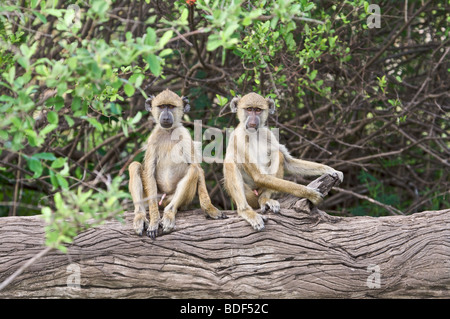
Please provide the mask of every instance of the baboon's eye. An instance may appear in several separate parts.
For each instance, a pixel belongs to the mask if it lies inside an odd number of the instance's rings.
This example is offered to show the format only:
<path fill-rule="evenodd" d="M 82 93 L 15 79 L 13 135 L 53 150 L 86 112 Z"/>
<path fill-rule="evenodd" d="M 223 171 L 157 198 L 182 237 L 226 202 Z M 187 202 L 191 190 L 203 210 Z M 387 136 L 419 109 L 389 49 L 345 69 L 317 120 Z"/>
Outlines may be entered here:
<path fill-rule="evenodd" d="M 165 108 L 172 109 L 176 107 L 176 106 L 168 104 L 164 104 L 157 106 L 160 108 Z"/>
<path fill-rule="evenodd" d="M 250 107 L 245 110 L 248 112 L 254 112 L 259 113 L 263 110 L 261 108 L 255 107 Z"/>

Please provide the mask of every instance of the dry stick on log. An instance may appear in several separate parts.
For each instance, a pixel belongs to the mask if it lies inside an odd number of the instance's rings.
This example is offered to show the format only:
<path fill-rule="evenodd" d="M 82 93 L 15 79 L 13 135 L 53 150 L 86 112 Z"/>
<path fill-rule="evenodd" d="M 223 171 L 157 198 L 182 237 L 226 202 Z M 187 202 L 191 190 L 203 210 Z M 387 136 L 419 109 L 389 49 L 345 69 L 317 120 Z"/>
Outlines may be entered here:
<path fill-rule="evenodd" d="M 265 231 L 256 232 L 232 210 L 227 212 L 229 218 L 224 220 L 207 220 L 201 210 L 179 212 L 175 231 L 153 239 L 136 236 L 132 228 L 133 213 L 125 213 L 126 224 L 110 221 L 81 233 L 69 247 L 66 255 L 53 249 L 35 262 L 0 292 L 0 298 L 38 297 L 97 298 L 331 298 L 450 297 L 449 261 L 450 257 L 450 209 L 440 211 L 417 213 L 409 216 L 367 217 L 333 217 L 310 206 L 307 200 L 290 197 L 281 201 L 283 207 L 278 215 L 269 213 Z M 0 283 L 6 279 L 43 248 L 44 238 L 44 224 L 40 216 L 28 217 L 6 217 L 0 219 Z M 336 182 L 336 178 L 324 176 L 310 184 L 327 193 Z M 74 276 L 81 280 L 78 290 L 70 285 Z M 78 273 L 70 272 L 71 269 L 79 269 Z"/>

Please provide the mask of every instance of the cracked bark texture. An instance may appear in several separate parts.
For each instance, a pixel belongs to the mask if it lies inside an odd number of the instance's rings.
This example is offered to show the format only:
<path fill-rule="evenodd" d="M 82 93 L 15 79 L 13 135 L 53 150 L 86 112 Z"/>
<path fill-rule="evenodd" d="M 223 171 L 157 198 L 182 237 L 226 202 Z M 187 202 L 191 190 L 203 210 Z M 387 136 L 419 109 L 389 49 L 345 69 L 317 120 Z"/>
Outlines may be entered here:
<path fill-rule="evenodd" d="M 136 236 L 132 228 L 133 213 L 125 213 L 125 223 L 110 221 L 99 227 L 90 229 L 76 237 L 66 254 L 53 250 L 35 262 L 0 293 L 0 298 L 257 298 L 403 298 L 450 297 L 450 209 L 417 213 L 409 216 L 369 217 L 334 217 L 310 206 L 309 201 L 288 197 L 281 201 L 282 207 L 280 214 L 269 213 L 265 231 L 256 232 L 234 211 L 227 211 L 228 220 L 208 220 L 200 210 L 178 212 L 175 231 L 153 239 Z M 38 216 L 30 217 L 8 217 L 0 219 L 0 282 L 2 282 L 24 263 L 44 248 L 44 222 Z M 80 288 L 70 287 L 72 271 L 79 267 Z M 323 176 L 321 181 L 328 185 L 327 192 L 334 183 L 331 176 Z"/>

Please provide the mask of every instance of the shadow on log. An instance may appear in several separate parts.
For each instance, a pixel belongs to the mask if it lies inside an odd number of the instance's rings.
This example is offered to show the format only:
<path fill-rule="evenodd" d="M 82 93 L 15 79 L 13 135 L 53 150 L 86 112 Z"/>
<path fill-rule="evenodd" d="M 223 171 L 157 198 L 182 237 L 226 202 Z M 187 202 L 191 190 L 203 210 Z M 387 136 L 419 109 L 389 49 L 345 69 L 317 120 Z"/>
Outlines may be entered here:
<path fill-rule="evenodd" d="M 35 262 L 0 292 L 0 298 L 258 298 L 355 298 L 450 297 L 450 209 L 439 211 L 417 213 L 409 216 L 369 217 L 334 217 L 310 206 L 308 200 L 289 197 L 283 199 L 280 215 L 269 213 L 265 231 L 256 232 L 234 211 L 226 212 L 229 218 L 224 220 L 208 220 L 200 210 L 178 212 L 175 232 L 152 239 L 135 235 L 132 226 L 133 214 L 125 213 L 126 224 L 111 221 L 80 234 L 70 246 L 66 255 L 54 249 Z M 29 217 L 8 217 L 0 219 L 0 282 L 2 282 L 28 260 L 44 249 L 44 223 L 39 216 Z M 326 194 L 337 181 L 333 176 L 325 175 L 310 184 Z"/>

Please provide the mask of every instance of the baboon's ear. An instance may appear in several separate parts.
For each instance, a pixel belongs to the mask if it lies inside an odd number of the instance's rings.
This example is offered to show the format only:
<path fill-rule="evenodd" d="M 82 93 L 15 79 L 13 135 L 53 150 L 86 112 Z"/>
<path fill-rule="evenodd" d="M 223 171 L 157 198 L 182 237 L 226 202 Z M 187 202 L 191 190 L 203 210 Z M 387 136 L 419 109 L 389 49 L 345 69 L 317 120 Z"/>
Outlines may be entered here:
<path fill-rule="evenodd" d="M 236 113 L 237 111 L 237 107 L 238 103 L 240 100 L 240 96 L 237 96 L 235 97 L 231 100 L 230 105 L 231 112 Z"/>
<path fill-rule="evenodd" d="M 151 104 L 152 100 L 156 97 L 152 95 L 151 95 L 146 99 L 145 104 L 145 109 L 150 112 L 151 112 L 152 106 Z"/>
<path fill-rule="evenodd" d="M 184 106 L 184 112 L 186 113 L 190 111 L 190 109 L 189 98 L 185 96 L 183 96 L 182 99 Z"/>
<path fill-rule="evenodd" d="M 276 110 L 276 108 L 274 100 L 270 98 L 267 98 L 266 100 L 268 104 L 269 108 L 269 112 L 270 114 L 274 114 Z"/>

